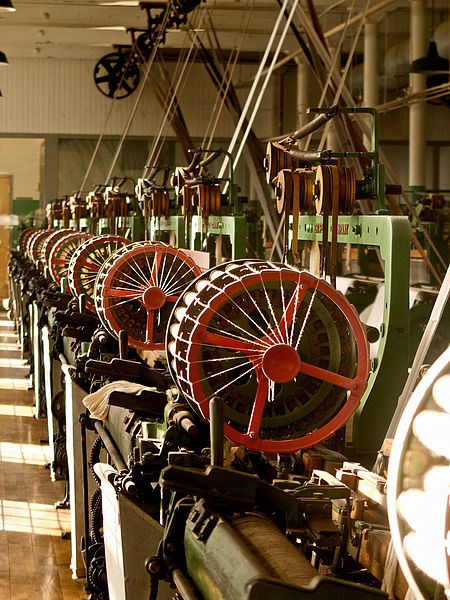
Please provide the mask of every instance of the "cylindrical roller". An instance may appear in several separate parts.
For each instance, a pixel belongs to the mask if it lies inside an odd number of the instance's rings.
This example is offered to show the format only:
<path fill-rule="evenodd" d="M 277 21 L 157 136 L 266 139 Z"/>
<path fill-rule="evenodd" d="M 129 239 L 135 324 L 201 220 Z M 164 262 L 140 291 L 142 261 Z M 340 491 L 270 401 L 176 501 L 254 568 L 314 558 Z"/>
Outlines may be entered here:
<path fill-rule="evenodd" d="M 276 581 L 285 586 L 284 593 L 289 597 L 290 585 L 306 587 L 317 573 L 305 557 L 294 547 L 274 524 L 263 516 L 254 514 L 227 520 L 220 518 L 211 522 L 206 536 L 202 537 L 192 530 L 195 522 L 188 520 L 185 532 L 184 542 L 187 570 L 202 598 L 213 598 L 217 600 L 241 600 L 258 596 L 250 594 L 252 587 L 265 580 Z"/>

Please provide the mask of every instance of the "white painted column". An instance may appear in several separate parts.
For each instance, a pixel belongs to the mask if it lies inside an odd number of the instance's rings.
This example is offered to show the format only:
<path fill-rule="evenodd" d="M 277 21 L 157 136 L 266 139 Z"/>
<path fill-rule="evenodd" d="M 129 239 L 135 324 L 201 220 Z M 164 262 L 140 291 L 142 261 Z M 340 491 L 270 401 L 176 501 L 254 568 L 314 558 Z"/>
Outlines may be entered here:
<path fill-rule="evenodd" d="M 297 64 L 297 129 L 299 129 L 311 120 L 312 117 L 306 114 L 306 110 L 314 104 L 311 91 L 312 83 L 312 72 L 309 63 L 300 57 Z M 300 145 L 304 142 L 303 141 L 300 141 Z"/>
<path fill-rule="evenodd" d="M 364 57 L 363 80 L 363 105 L 366 107 L 376 107 L 379 102 L 379 81 L 378 77 L 379 69 L 378 54 L 379 50 L 378 43 L 378 27 L 376 23 L 366 18 L 364 26 Z M 366 148 L 370 149 L 371 140 L 364 135 L 364 143 Z M 369 117 L 368 121 L 369 125 L 371 121 Z"/>
<path fill-rule="evenodd" d="M 409 111 L 409 190 L 424 190 L 426 182 L 426 120 L 427 106 L 425 102 L 411 104 Z M 425 0 L 411 0 L 411 19 L 410 62 L 427 54 L 428 42 L 426 4 Z M 410 73 L 410 86 L 413 93 L 423 90 L 426 86 L 426 75 Z"/>
<path fill-rule="evenodd" d="M 337 121 L 340 117 L 335 118 L 337 119 L 331 119 L 326 125 L 327 132 L 326 143 L 326 148 L 335 151 L 342 151 L 342 142 L 339 138 L 337 126 Z M 341 52 L 340 48 L 330 47 L 330 55 L 337 71 L 340 72 L 341 58 Z"/>

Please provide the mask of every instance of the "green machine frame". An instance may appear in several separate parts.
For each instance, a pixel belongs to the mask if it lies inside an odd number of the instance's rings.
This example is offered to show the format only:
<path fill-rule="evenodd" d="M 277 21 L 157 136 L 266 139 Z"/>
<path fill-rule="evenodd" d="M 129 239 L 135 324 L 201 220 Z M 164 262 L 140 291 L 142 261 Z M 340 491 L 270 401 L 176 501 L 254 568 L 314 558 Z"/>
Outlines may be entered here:
<path fill-rule="evenodd" d="M 243 215 L 223 216 L 209 216 L 206 225 L 201 216 L 196 215 L 191 218 L 191 250 L 202 250 L 202 237 L 212 235 L 216 237 L 220 235 L 225 235 L 229 236 L 231 245 L 231 260 L 242 258 L 246 256 L 246 220 Z"/>
<path fill-rule="evenodd" d="M 338 216 L 337 230 L 339 243 L 378 248 L 384 263 L 385 274 L 383 316 L 379 327 L 380 335 L 377 355 L 372 360 L 372 368 L 365 393 L 353 418 L 352 442 L 348 448 L 360 457 L 365 454 L 372 456 L 379 448 L 394 412 L 407 375 L 408 363 L 409 327 L 409 280 L 410 226 L 408 218 L 388 215 L 346 216 Z M 300 216 L 299 222 L 298 236 L 300 240 L 322 241 L 322 216 Z M 331 237 L 331 222 L 329 225 Z"/>
<path fill-rule="evenodd" d="M 185 217 L 181 215 L 170 215 L 167 217 L 150 217 L 150 226 L 149 239 L 152 241 L 166 241 L 170 244 L 179 248 L 183 248 L 185 243 Z M 169 238 L 166 240 L 164 238 L 164 233 Z"/>
<path fill-rule="evenodd" d="M 374 215 L 339 215 L 336 223 L 329 219 L 328 241 L 332 239 L 332 228 L 336 226 L 338 243 L 355 245 L 378 249 L 380 258 L 384 261 L 384 295 L 382 320 L 379 326 L 379 339 L 378 352 L 372 360 L 371 370 L 366 390 L 351 423 L 349 453 L 361 460 L 374 458 L 383 440 L 394 412 L 408 372 L 410 255 L 410 222 L 406 216 L 391 216 L 387 214 L 384 197 L 390 186 L 385 186 L 384 167 L 379 161 L 378 142 L 378 116 L 375 108 L 335 107 L 333 111 L 321 108 L 308 110 L 312 113 L 327 113 L 333 116 L 340 113 L 362 113 L 371 115 L 371 149 L 367 152 L 330 152 L 327 158 L 370 158 L 370 166 L 365 173 L 365 184 L 362 189 L 372 201 Z M 299 216 L 298 239 L 304 241 L 323 241 L 323 217 L 319 215 Z"/>
<path fill-rule="evenodd" d="M 190 222 L 190 246 L 192 250 L 202 250 L 203 241 L 206 237 L 211 236 L 217 238 L 224 235 L 229 237 L 231 246 L 231 260 L 243 258 L 246 256 L 246 247 L 247 231 L 246 219 L 239 204 L 238 195 L 238 187 L 234 182 L 233 160 L 231 154 L 227 151 L 221 148 L 212 151 L 228 156 L 228 178 L 214 178 L 214 182 L 225 182 L 224 191 L 227 196 L 227 206 L 229 211 L 231 211 L 231 215 L 222 215 L 218 216 L 210 215 L 205 219 L 199 215 L 192 215 Z M 197 152 L 208 152 L 211 150 L 200 149 Z"/>

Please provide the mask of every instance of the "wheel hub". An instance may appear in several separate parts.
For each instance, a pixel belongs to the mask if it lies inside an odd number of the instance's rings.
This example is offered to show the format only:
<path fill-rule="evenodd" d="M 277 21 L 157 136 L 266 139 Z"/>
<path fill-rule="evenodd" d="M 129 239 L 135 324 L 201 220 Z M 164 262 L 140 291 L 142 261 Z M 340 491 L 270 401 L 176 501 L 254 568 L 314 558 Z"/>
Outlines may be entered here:
<path fill-rule="evenodd" d="M 142 301 L 144 305 L 147 310 L 156 310 L 160 308 L 165 304 L 166 300 L 166 295 L 164 291 L 160 288 L 156 286 L 153 286 L 146 289 L 143 295 Z"/>
<path fill-rule="evenodd" d="M 268 349 L 265 353 L 262 360 L 262 368 L 263 372 L 267 378 L 277 383 L 286 383 L 294 379 L 297 375 L 299 371 L 301 362 L 299 355 L 295 348 L 287 344 L 276 344 Z"/>

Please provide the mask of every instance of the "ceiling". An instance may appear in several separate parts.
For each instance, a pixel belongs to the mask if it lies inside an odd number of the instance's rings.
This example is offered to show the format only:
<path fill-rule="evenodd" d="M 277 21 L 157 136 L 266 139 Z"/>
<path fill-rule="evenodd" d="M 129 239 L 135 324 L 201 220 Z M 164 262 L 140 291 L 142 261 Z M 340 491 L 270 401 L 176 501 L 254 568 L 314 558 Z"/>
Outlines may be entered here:
<path fill-rule="evenodd" d="M 13 0 L 16 13 L 0 13 L 0 49 L 10 58 L 24 57 L 45 58 L 96 59 L 111 51 L 114 44 L 129 44 L 131 40 L 126 28 L 146 29 L 147 25 L 146 12 L 140 8 L 137 0 L 116 1 L 112 0 Z M 279 11 L 277 0 L 207 0 L 189 15 L 189 22 L 180 29 L 199 29 L 198 34 L 208 42 L 206 30 L 211 30 L 210 19 L 213 23 L 222 48 L 232 48 L 238 43 L 246 50 L 263 51 Z M 345 21 L 350 10 L 356 16 L 367 2 L 360 0 L 344 0 L 332 2 L 325 0 L 315 0 L 314 4 L 326 31 Z M 410 3 L 406 0 L 384 0 L 385 9 L 376 13 L 376 18 L 384 18 L 387 13 L 405 13 Z M 172 30 L 168 32 L 165 45 L 169 47 L 182 47 L 187 36 L 181 31 Z M 286 44 L 286 51 L 296 47 L 291 35 Z M 245 36 L 238 36 L 242 26 L 246 27 Z M 398 27 L 405 24 L 405 19 L 399 19 Z M 381 0 L 373 0 L 372 5 L 379 5 Z M 402 30 L 401 35 L 408 34 Z"/>
<path fill-rule="evenodd" d="M 4 52 L 10 61 L 16 58 L 28 58 L 91 59 L 95 61 L 113 50 L 114 45 L 124 45 L 132 43 L 128 28 L 147 29 L 147 16 L 137 0 L 12 0 L 17 12 L 11 13 L 0 12 L 0 51 Z M 213 44 L 212 31 L 223 50 L 239 47 L 257 60 L 266 47 L 271 32 L 279 12 L 278 0 L 202 0 L 201 4 L 189 14 L 187 23 L 178 28 L 172 28 L 167 32 L 164 48 L 181 48 L 189 43 L 187 38 L 195 32 L 207 47 Z M 343 48 L 351 46 L 354 32 L 359 24 L 362 12 L 368 6 L 368 16 L 380 23 L 381 51 L 396 42 L 409 37 L 409 24 L 410 0 L 316 0 L 312 0 L 330 46 L 338 44 L 347 20 L 351 20 L 344 36 Z M 428 0 L 429 29 L 449 18 L 449 0 Z M 298 44 L 291 31 L 283 45 L 282 53 L 286 54 L 298 50 Z M 300 4 L 306 12 L 306 0 L 301 0 Z M 301 23 L 295 18 L 296 25 L 301 30 Z M 362 40 L 357 51 L 362 53 Z M 160 5 L 168 0 L 157 0 Z"/>

